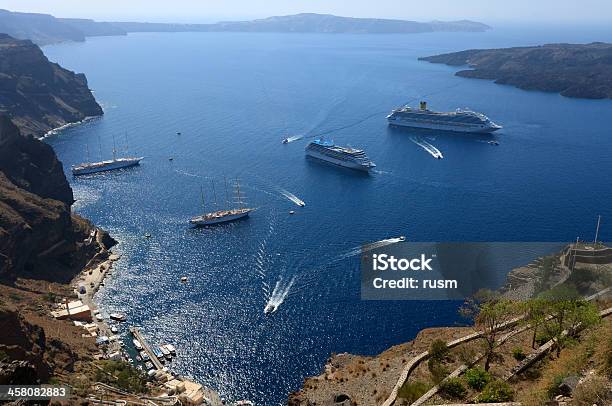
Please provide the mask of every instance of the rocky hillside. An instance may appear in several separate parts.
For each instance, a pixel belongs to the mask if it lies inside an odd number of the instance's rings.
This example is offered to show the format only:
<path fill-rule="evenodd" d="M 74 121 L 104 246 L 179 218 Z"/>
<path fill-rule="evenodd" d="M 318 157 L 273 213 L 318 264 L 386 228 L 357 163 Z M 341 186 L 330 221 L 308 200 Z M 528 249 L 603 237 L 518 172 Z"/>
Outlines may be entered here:
<path fill-rule="evenodd" d="M 69 281 L 99 249 L 95 240 L 89 236 L 95 228 L 86 221 L 76 216 L 72 216 L 70 208 L 73 201 L 73 195 L 62 168 L 51 147 L 30 136 L 22 136 L 16 126 L 5 116 L 0 116 L 0 279 L 12 279 L 18 276 L 25 276 L 48 280 Z"/>
<path fill-rule="evenodd" d="M 27 40 L 17 40 L 5 34 L 0 34 L 0 113 L 7 114 L 20 129 L 23 135 L 43 136 L 48 131 L 68 123 L 80 121 L 89 116 L 98 116 L 104 113 L 94 98 L 83 74 L 76 74 L 48 60 L 38 46 Z"/>
<path fill-rule="evenodd" d="M 86 37 L 94 36 L 125 35 L 130 32 L 292 32 L 315 33 L 405 33 L 448 32 L 482 32 L 491 28 L 485 24 L 468 20 L 419 22 L 415 21 L 369 18 L 358 18 L 344 17 L 325 14 L 305 13 L 283 16 L 278 16 L 246 21 L 228 21 L 211 24 L 191 24 L 128 22 L 99 22 L 87 19 L 59 18 L 45 14 L 23 13 L 0 10 L 0 31 L 20 39 L 29 39 L 40 45 L 65 41 L 84 41 Z"/>
<path fill-rule="evenodd" d="M 461 66 L 468 65 L 471 69 L 458 71 L 456 75 L 464 77 L 494 80 L 495 83 L 512 85 L 522 89 L 559 93 L 564 96 L 570 97 L 595 99 L 612 98 L 612 44 L 602 43 L 592 43 L 590 44 L 550 44 L 541 46 L 501 49 L 471 50 L 421 58 L 421 60 L 453 66 Z"/>

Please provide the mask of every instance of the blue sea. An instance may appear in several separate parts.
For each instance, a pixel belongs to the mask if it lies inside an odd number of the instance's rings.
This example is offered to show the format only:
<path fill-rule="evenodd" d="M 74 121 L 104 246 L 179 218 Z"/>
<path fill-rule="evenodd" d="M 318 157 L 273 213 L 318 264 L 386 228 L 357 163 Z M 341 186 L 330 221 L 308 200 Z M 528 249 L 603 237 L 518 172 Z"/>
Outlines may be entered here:
<path fill-rule="evenodd" d="M 110 158 L 114 143 L 118 151 L 146 157 L 138 168 L 70 180 L 75 193 L 75 210 L 109 231 L 120 243 L 114 250 L 123 256 L 96 299 L 105 312 L 125 311 L 131 325 L 140 326 L 152 343 L 174 343 L 179 354 L 171 369 L 218 390 L 226 399 L 250 399 L 261 405 L 285 404 L 289 392 L 299 389 L 305 377 L 318 374 L 331 353 L 376 354 L 393 345 L 412 339 L 421 328 L 463 323 L 457 314 L 458 302 L 360 301 L 359 245 L 403 235 L 410 241 L 568 241 L 593 238 L 598 214 L 603 216 L 601 239 L 612 240 L 612 131 L 610 124 L 612 101 L 573 99 L 454 76 L 455 68 L 418 61 L 418 57 L 459 50 L 564 42 L 612 41 L 612 30 L 575 27 L 500 27 L 486 33 L 443 33 L 408 35 L 351 35 L 208 33 L 147 33 L 116 37 L 89 38 L 85 43 L 66 43 L 43 48 L 49 59 L 78 72 L 84 72 L 106 115 L 48 138 L 68 172 L 71 165 L 99 157 Z M 423 98 L 437 111 L 466 107 L 485 113 L 505 128 L 493 136 L 501 145 L 491 146 L 485 137 L 389 129 L 384 116 L 392 109 L 407 102 L 415 105 Z M 213 183 L 219 206 L 225 204 L 224 179 L 238 178 L 250 205 L 257 208 L 248 220 L 209 229 L 190 229 L 188 219 L 202 211 L 201 187 L 207 208 L 214 208 Z M 363 148 L 378 167 L 369 176 L 307 160 L 303 152 L 308 140 L 323 135 L 339 144 Z M 438 161 L 411 140 L 416 135 L 441 150 L 445 158 Z M 262 309 L 272 300 L 279 308 L 272 316 L 265 316 Z M 290 201 L 293 194 L 307 203 L 302 209 Z M 305 137 L 285 145 L 280 142 L 286 136 Z M 497 285 L 503 284 L 504 273 L 493 275 Z"/>

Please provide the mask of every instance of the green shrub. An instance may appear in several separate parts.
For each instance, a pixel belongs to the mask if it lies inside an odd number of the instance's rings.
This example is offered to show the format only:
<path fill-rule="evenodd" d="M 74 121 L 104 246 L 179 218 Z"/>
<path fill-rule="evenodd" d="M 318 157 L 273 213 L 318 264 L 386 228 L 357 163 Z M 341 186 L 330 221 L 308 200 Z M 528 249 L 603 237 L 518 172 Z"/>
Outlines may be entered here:
<path fill-rule="evenodd" d="M 449 373 L 448 369 L 438 361 L 432 358 L 428 359 L 428 368 L 431 374 L 433 382 L 437 384 L 441 382 Z"/>
<path fill-rule="evenodd" d="M 491 375 L 481 367 L 473 367 L 475 368 L 468 369 L 465 373 L 465 379 L 468 385 L 472 388 L 479 391 L 483 389 L 492 379 Z"/>
<path fill-rule="evenodd" d="M 44 294 L 43 297 L 46 301 L 53 303 L 56 301 L 56 295 L 52 292 L 48 292 Z"/>
<path fill-rule="evenodd" d="M 0 351 L 0 362 L 9 361 L 10 359 L 7 353 L 1 350 Z"/>
<path fill-rule="evenodd" d="M 552 336 L 548 334 L 544 333 L 539 333 L 536 337 L 536 343 L 540 346 L 551 340 Z"/>
<path fill-rule="evenodd" d="M 122 389 L 130 392 L 139 393 L 144 393 L 147 391 L 146 384 L 146 378 L 143 373 L 126 362 L 105 360 L 98 363 L 102 370 L 96 370 L 96 380 Z"/>
<path fill-rule="evenodd" d="M 460 378 L 450 378 L 440 383 L 440 391 L 443 396 L 450 398 L 456 399 L 460 399 L 464 398 L 467 392 Z"/>
<path fill-rule="evenodd" d="M 498 380 L 493 380 L 486 385 L 481 393 L 477 398 L 477 403 L 486 403 L 505 402 L 512 401 L 514 397 L 513 391 L 509 384 L 505 382 Z"/>
<path fill-rule="evenodd" d="M 431 358 L 438 361 L 442 361 L 448 356 L 449 350 L 445 341 L 437 339 L 432 342 L 429 352 Z"/>
<path fill-rule="evenodd" d="M 547 393 L 550 400 L 551 399 L 560 394 L 561 394 L 559 387 L 562 383 L 564 379 L 569 375 L 566 374 L 559 374 L 561 375 L 556 375 L 550 384 L 547 389 Z"/>
<path fill-rule="evenodd" d="M 513 357 L 518 361 L 522 361 L 523 360 L 527 357 L 526 355 L 521 348 L 517 347 L 515 347 L 514 349 L 513 347 L 512 353 Z"/>
<path fill-rule="evenodd" d="M 412 403 L 418 399 L 429 390 L 429 385 L 421 381 L 416 381 L 414 382 L 405 382 L 398 392 L 398 396 L 408 401 L 408 403 Z"/>

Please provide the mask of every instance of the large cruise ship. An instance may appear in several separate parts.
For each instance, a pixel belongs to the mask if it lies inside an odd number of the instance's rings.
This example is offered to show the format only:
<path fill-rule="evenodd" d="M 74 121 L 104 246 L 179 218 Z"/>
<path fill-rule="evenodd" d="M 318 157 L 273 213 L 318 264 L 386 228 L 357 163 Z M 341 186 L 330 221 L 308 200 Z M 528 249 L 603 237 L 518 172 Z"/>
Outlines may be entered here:
<path fill-rule="evenodd" d="M 414 109 L 408 106 L 405 106 L 394 110 L 386 117 L 390 125 L 425 129 L 473 133 L 491 133 L 502 128 L 483 114 L 469 110 L 458 109 L 454 112 L 435 112 L 428 109 L 426 102 L 420 102 L 420 109 Z"/>
<path fill-rule="evenodd" d="M 334 145 L 333 142 L 317 139 L 309 144 L 306 148 L 306 154 L 311 157 L 335 164 L 341 166 L 362 171 L 368 171 L 376 166 L 366 155 L 363 150 L 356 149 Z"/>

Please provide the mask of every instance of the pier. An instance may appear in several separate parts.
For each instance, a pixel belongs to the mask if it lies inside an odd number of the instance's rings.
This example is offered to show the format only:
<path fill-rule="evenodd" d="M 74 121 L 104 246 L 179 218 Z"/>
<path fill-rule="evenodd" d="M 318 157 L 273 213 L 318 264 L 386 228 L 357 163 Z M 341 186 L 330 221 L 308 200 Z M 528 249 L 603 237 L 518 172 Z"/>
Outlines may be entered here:
<path fill-rule="evenodd" d="M 144 351 L 147 353 L 150 358 L 150 360 L 153 364 L 157 370 L 161 370 L 165 367 L 159 360 L 155 353 L 151 348 L 144 337 L 141 333 L 137 327 L 131 327 L 130 330 L 131 333 L 134 338 L 139 341 L 142 346 Z"/>

